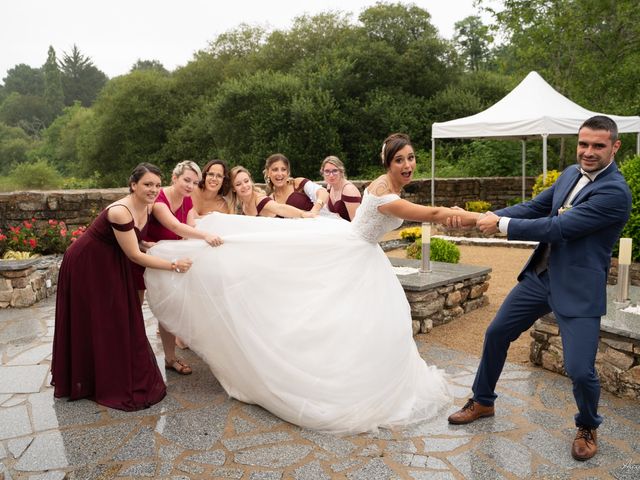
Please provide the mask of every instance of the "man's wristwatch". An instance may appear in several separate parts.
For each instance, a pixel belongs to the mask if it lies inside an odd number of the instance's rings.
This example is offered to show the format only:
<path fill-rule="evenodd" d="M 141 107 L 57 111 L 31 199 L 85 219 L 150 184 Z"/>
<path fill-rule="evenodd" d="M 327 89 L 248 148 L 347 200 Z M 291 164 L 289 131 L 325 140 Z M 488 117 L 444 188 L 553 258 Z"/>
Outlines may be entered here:
<path fill-rule="evenodd" d="M 496 228 L 498 228 L 499 230 L 499 228 L 501 217 L 497 217 L 496 224 Z"/>

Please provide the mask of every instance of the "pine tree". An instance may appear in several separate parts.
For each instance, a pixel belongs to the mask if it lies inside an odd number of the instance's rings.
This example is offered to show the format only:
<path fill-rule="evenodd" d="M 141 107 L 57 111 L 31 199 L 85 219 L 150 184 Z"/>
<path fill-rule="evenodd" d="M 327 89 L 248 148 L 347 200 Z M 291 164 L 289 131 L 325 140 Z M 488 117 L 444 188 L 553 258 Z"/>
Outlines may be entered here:
<path fill-rule="evenodd" d="M 54 47 L 49 46 L 47 60 L 43 67 L 45 88 L 44 86 L 44 96 L 45 104 L 48 110 L 49 117 L 47 120 L 47 124 L 51 123 L 62 111 L 64 104 L 64 95 L 62 86 L 61 75 L 57 62 Z"/>

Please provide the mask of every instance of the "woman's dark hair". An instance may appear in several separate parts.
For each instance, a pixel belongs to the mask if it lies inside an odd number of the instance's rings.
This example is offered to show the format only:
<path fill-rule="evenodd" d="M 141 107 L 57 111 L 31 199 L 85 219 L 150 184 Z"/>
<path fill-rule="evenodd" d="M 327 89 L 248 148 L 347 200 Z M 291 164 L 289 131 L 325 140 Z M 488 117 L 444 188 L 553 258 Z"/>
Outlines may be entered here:
<path fill-rule="evenodd" d="M 393 133 L 387 137 L 383 143 L 380 156 L 383 166 L 388 169 L 397 152 L 407 146 L 407 145 L 413 147 L 410 139 L 408 135 L 401 133 Z"/>
<path fill-rule="evenodd" d="M 198 184 L 200 190 L 204 190 L 207 173 L 212 165 L 221 165 L 223 169 L 223 179 L 221 187 L 219 191 L 220 195 L 225 196 L 229 193 L 231 184 L 229 174 L 229 169 L 227 164 L 224 160 L 218 159 L 212 159 L 206 163 L 202 171 L 202 175 L 201 179 Z"/>
<path fill-rule="evenodd" d="M 271 155 L 266 159 L 265 164 L 263 171 L 264 180 L 269 190 L 273 190 L 273 184 L 269 178 L 268 173 L 269 169 L 272 165 L 278 161 L 282 161 L 285 165 L 290 176 L 291 172 L 290 163 L 286 156 L 280 153 L 276 153 Z"/>
<path fill-rule="evenodd" d="M 132 193 L 134 189 L 130 188 L 133 183 L 137 183 L 146 173 L 151 173 L 156 175 L 161 178 L 161 172 L 159 168 L 151 163 L 144 162 L 137 165 L 132 171 L 128 181 L 129 188 L 129 192 Z"/>

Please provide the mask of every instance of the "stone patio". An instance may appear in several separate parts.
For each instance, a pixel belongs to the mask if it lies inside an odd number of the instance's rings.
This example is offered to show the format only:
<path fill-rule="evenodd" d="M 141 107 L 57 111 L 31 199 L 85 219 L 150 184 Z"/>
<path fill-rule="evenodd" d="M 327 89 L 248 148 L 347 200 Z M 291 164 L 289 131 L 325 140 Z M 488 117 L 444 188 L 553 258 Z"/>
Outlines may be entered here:
<path fill-rule="evenodd" d="M 588 462 L 574 462 L 569 451 L 574 432 L 572 417 L 575 408 L 569 380 L 561 375 L 524 365 L 508 364 L 500 382 L 496 416 L 467 426 L 449 426 L 445 417 L 457 407 L 453 406 L 436 419 L 399 430 L 349 436 L 336 436 L 303 429 L 283 421 L 260 408 L 229 399 L 207 367 L 190 350 L 182 353 L 193 364 L 194 374 L 186 377 L 167 373 L 168 395 L 162 402 L 147 410 L 129 413 L 109 409 L 88 401 L 55 400 L 48 380 L 54 316 L 54 301 L 51 297 L 27 309 L 5 309 L 0 314 L 0 478 L 40 480 L 133 478 L 270 480 L 275 479 L 436 479 L 640 479 L 640 404 L 603 392 L 600 411 L 606 418 L 599 431 L 600 453 Z M 439 366 L 450 373 L 458 406 L 462 405 L 469 393 L 478 358 L 429 343 L 429 335 L 416 338 L 425 361 Z M 155 320 L 145 307 L 146 330 L 161 365 L 163 360 Z"/>

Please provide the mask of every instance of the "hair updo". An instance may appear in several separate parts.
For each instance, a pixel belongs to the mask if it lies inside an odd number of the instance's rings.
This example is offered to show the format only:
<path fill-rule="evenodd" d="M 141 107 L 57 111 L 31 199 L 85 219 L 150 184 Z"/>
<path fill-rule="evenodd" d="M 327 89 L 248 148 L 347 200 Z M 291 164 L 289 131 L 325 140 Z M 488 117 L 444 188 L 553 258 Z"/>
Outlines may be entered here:
<path fill-rule="evenodd" d="M 129 191 L 131 194 L 133 191 L 131 185 L 139 182 L 142 177 L 147 173 L 151 173 L 156 175 L 161 178 L 161 172 L 159 168 L 151 163 L 144 162 L 137 165 L 132 171 L 128 181 Z"/>
<path fill-rule="evenodd" d="M 407 134 L 399 133 L 393 133 L 387 137 L 383 143 L 380 156 L 383 166 L 387 169 L 389 168 L 391 163 L 397 152 L 407 146 L 413 146 L 409 137 Z"/>

